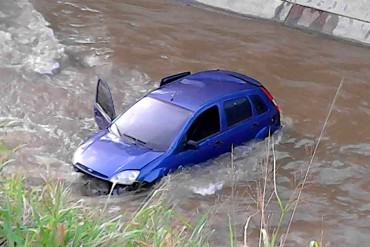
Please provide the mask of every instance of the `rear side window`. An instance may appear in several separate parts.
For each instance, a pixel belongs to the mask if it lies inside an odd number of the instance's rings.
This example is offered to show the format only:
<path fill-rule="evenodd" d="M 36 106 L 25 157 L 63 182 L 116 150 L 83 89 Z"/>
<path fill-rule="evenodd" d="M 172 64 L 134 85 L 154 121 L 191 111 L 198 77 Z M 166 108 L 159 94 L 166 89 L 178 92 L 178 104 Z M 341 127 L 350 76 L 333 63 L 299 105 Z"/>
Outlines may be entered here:
<path fill-rule="evenodd" d="M 188 140 L 199 141 L 220 131 L 220 124 L 219 111 L 217 106 L 214 106 L 210 108 L 201 113 L 193 123 L 188 131 Z"/>
<path fill-rule="evenodd" d="M 268 109 L 265 103 L 261 97 L 257 95 L 253 95 L 251 96 L 250 97 L 252 102 L 256 110 L 257 114 L 261 114 L 267 111 Z"/>
<path fill-rule="evenodd" d="M 250 104 L 249 100 L 245 97 L 240 97 L 240 98 L 229 100 L 224 102 L 224 108 L 227 124 L 227 126 L 231 126 L 246 119 L 247 119 L 252 116 L 251 104 Z"/>

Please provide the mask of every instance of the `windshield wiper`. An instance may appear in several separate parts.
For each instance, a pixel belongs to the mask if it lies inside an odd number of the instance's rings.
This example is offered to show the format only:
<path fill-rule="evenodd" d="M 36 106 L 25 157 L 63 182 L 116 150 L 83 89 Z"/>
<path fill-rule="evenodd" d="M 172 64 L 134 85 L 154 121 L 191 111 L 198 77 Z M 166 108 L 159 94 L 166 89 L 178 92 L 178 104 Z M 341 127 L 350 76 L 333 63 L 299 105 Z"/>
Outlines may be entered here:
<path fill-rule="evenodd" d="M 140 143 L 140 144 L 144 145 L 147 143 L 145 142 L 140 140 L 125 133 L 122 135 L 124 136 L 135 141 L 136 142 Z"/>

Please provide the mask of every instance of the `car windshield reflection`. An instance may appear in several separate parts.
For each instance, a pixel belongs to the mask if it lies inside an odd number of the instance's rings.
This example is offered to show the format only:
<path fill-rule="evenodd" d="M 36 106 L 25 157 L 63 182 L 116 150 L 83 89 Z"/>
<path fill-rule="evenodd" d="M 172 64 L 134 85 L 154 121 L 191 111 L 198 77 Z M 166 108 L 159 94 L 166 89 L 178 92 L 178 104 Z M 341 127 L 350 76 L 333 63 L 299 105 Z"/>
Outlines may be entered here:
<path fill-rule="evenodd" d="M 140 144 L 152 149 L 163 151 L 167 150 L 179 132 L 191 115 L 191 111 L 173 104 L 164 102 L 160 100 L 150 97 L 145 97 L 139 101 L 127 111 L 117 118 L 111 126 L 110 131 L 116 135 L 130 140 L 136 144 Z"/>

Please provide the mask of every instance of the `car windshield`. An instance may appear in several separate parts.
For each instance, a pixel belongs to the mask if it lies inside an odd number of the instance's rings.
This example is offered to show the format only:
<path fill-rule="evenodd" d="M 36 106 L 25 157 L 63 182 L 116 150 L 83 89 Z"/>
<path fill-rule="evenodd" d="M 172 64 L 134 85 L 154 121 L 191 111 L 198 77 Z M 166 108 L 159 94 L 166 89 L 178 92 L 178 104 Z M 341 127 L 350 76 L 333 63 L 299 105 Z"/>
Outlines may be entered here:
<path fill-rule="evenodd" d="M 149 97 L 145 97 L 139 101 L 128 110 L 116 119 L 110 129 L 113 133 L 122 137 L 127 138 L 153 149 L 166 151 L 182 127 L 189 118 L 192 112 L 184 108 Z"/>

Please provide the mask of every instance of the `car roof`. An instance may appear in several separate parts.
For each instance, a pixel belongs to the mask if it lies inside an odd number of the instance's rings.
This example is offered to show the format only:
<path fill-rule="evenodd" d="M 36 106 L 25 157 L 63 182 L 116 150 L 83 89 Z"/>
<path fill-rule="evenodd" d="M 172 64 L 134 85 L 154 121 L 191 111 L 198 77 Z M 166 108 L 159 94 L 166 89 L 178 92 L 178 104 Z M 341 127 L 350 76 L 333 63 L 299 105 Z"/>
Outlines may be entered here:
<path fill-rule="evenodd" d="M 181 106 L 190 110 L 195 111 L 202 106 L 215 101 L 225 96 L 234 94 L 234 93 L 254 88 L 262 85 L 257 81 L 250 77 L 234 72 L 222 70 L 212 70 L 210 71 L 203 71 L 185 76 L 175 81 L 162 86 L 148 94 L 148 96 L 159 99 L 163 101 Z"/>

